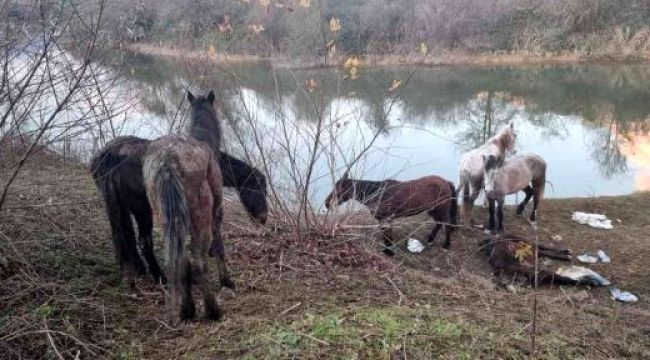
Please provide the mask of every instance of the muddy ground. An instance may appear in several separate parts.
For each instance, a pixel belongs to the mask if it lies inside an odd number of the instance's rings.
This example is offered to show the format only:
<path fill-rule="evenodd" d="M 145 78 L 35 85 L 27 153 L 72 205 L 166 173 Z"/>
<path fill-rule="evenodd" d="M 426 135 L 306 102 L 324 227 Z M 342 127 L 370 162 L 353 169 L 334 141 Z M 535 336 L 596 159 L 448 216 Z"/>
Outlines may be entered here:
<path fill-rule="evenodd" d="M 229 263 L 238 287 L 235 292 L 222 291 L 220 302 L 226 312 L 223 322 L 209 323 L 201 320 L 175 326 L 166 311 L 162 289 L 148 281 L 122 282 L 114 260 L 108 225 L 96 187 L 83 167 L 45 154 L 29 164 L 13 188 L 7 207 L 0 215 L 0 358 L 94 358 L 145 359 L 246 358 L 419 359 L 528 358 L 531 347 L 530 335 L 534 290 L 521 284 L 507 289 L 495 288 L 489 267 L 477 248 L 482 233 L 462 227 L 455 235 L 450 251 L 443 250 L 439 241 L 419 254 L 409 254 L 402 243 L 395 258 L 383 257 L 370 229 L 343 227 L 336 237 L 316 236 L 301 238 L 278 228 L 273 219 L 267 228 L 252 226 L 233 196 L 227 207 L 225 232 Z M 560 243 L 578 252 L 603 249 L 613 258 L 611 263 L 590 266 L 618 286 L 641 297 L 637 304 L 624 304 L 611 300 L 607 289 L 567 286 L 538 289 L 537 345 L 539 358 L 650 358 L 650 217 L 650 193 L 640 193 L 622 197 L 547 200 L 540 211 L 540 240 L 551 243 L 553 234 L 562 236 Z M 616 221 L 614 231 L 596 230 L 570 221 L 572 210 L 603 213 Z M 396 239 L 414 236 L 423 240 L 432 224 L 423 216 L 396 225 Z M 530 235 L 530 227 L 509 208 L 505 214 L 509 232 Z M 365 214 L 359 214 L 357 223 L 372 223 Z M 485 217 L 482 208 L 476 216 Z"/>

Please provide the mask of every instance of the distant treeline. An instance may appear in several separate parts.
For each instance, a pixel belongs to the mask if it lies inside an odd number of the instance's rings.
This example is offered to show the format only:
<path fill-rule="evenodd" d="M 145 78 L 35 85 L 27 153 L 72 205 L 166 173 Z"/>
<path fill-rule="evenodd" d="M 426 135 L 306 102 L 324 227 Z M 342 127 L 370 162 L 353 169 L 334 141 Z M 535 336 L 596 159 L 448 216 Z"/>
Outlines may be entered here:
<path fill-rule="evenodd" d="M 235 54 L 323 56 L 330 53 L 387 55 L 450 50 L 471 53 L 523 51 L 543 54 L 568 51 L 588 55 L 633 57 L 650 53 L 650 0 L 135 0 L 110 0 L 106 18 L 111 38 L 122 41 L 162 43 L 209 49 Z"/>

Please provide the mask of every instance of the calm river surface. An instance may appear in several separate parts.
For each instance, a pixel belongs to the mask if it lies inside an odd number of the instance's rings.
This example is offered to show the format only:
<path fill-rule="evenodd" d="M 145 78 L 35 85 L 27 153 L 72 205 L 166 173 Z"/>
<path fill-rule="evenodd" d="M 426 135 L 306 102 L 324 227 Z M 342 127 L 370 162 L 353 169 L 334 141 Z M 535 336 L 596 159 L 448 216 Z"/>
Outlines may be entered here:
<path fill-rule="evenodd" d="M 457 183 L 457 163 L 462 152 L 480 145 L 501 126 L 513 121 L 518 134 L 517 153 L 538 153 L 548 162 L 550 186 L 545 193 L 549 197 L 571 197 L 626 194 L 638 190 L 650 190 L 650 67 L 646 64 L 510 66 L 486 67 L 437 67 L 359 68 L 359 79 L 351 80 L 344 69 L 296 70 L 275 69 L 267 65 L 222 67 L 175 62 L 141 55 L 124 55 L 130 84 L 140 97 L 139 114 L 120 131 L 152 138 L 181 125 L 187 113 L 177 111 L 186 85 L 198 91 L 215 88 L 223 100 L 220 106 L 229 125 L 224 138 L 229 150 L 241 155 L 245 150 L 255 163 L 266 168 L 291 197 L 296 175 L 304 181 L 315 139 L 318 134 L 318 144 L 310 188 L 313 200 L 321 201 L 331 188 L 333 176 L 339 176 L 345 165 L 367 147 L 368 151 L 351 169 L 353 177 L 371 179 L 409 179 L 436 173 Z"/>

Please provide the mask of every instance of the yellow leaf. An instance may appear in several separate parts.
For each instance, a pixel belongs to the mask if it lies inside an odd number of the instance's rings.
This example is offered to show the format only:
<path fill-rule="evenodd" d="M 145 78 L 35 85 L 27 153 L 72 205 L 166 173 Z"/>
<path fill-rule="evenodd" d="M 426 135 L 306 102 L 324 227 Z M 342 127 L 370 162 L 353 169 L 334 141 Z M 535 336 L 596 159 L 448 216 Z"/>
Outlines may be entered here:
<path fill-rule="evenodd" d="M 208 49 L 208 55 L 210 59 L 215 60 L 216 60 L 217 56 L 217 52 L 215 47 L 214 45 L 210 45 Z"/>
<path fill-rule="evenodd" d="M 298 2 L 299 6 L 306 8 L 310 7 L 310 0 L 299 0 Z"/>
<path fill-rule="evenodd" d="M 360 60 L 355 56 L 354 56 L 347 59 L 344 64 L 344 68 L 347 69 L 354 67 L 359 67 L 360 65 Z"/>
<path fill-rule="evenodd" d="M 389 89 L 389 92 L 393 92 L 398 89 L 401 85 L 402 81 L 400 80 L 393 80 Z"/>
<path fill-rule="evenodd" d="M 311 94 L 319 85 L 318 83 L 315 79 L 311 78 L 305 82 L 305 84 Z"/>
<path fill-rule="evenodd" d="M 336 32 L 340 31 L 341 28 L 340 21 L 338 18 L 331 18 L 329 24 L 329 28 L 331 32 Z"/>
<path fill-rule="evenodd" d="M 333 58 L 336 54 L 336 46 L 334 43 L 329 49 L 329 50 L 328 54 L 330 58 Z"/>
<path fill-rule="evenodd" d="M 516 259 L 521 263 L 525 261 L 526 259 L 527 258 L 533 255 L 533 248 L 531 245 L 527 244 L 523 244 L 523 245 L 517 248 L 515 255 Z"/>
<path fill-rule="evenodd" d="M 426 56 L 428 52 L 428 46 L 424 42 L 420 44 L 420 51 L 423 56 Z"/>
<path fill-rule="evenodd" d="M 260 24 L 261 25 L 255 24 L 251 24 L 250 26 L 249 24 L 249 29 L 250 29 L 252 33 L 256 34 L 256 35 L 265 30 L 264 26 Z"/>

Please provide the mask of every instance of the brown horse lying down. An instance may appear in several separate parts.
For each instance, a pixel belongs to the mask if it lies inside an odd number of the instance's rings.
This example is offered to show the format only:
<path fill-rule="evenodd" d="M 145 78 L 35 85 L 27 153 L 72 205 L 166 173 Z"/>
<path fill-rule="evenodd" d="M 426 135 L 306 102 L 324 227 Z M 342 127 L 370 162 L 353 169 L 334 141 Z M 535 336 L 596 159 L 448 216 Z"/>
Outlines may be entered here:
<path fill-rule="evenodd" d="M 438 176 L 429 176 L 405 182 L 393 180 L 375 181 L 357 180 L 349 179 L 347 171 L 340 180 L 336 182 L 335 187 L 326 199 L 325 204 L 327 208 L 343 203 L 353 198 L 366 206 L 377 220 L 382 221 L 417 215 L 425 211 L 437 222 L 428 237 L 430 243 L 434 241 L 437 233 L 444 224 L 445 228 L 445 241 L 442 247 L 449 248 L 451 235 L 457 222 L 457 209 L 456 192 L 454 184 Z M 392 245 L 389 227 L 382 227 L 385 248 L 384 253 L 391 256 L 393 252 L 389 249 Z"/>
<path fill-rule="evenodd" d="M 493 237 L 487 238 L 481 241 L 480 245 L 494 271 L 494 275 L 498 284 L 503 285 L 502 278 L 506 275 L 514 277 L 521 276 L 534 285 L 535 264 L 534 253 L 534 242 L 516 235 L 508 234 L 500 237 Z M 539 266 L 538 279 L 538 284 L 578 284 L 573 279 L 557 275 L 554 271 L 544 266 L 540 262 Z M 570 250 L 558 248 L 554 246 L 546 244 L 539 244 L 539 256 L 565 261 L 569 261 L 573 258 Z"/>

